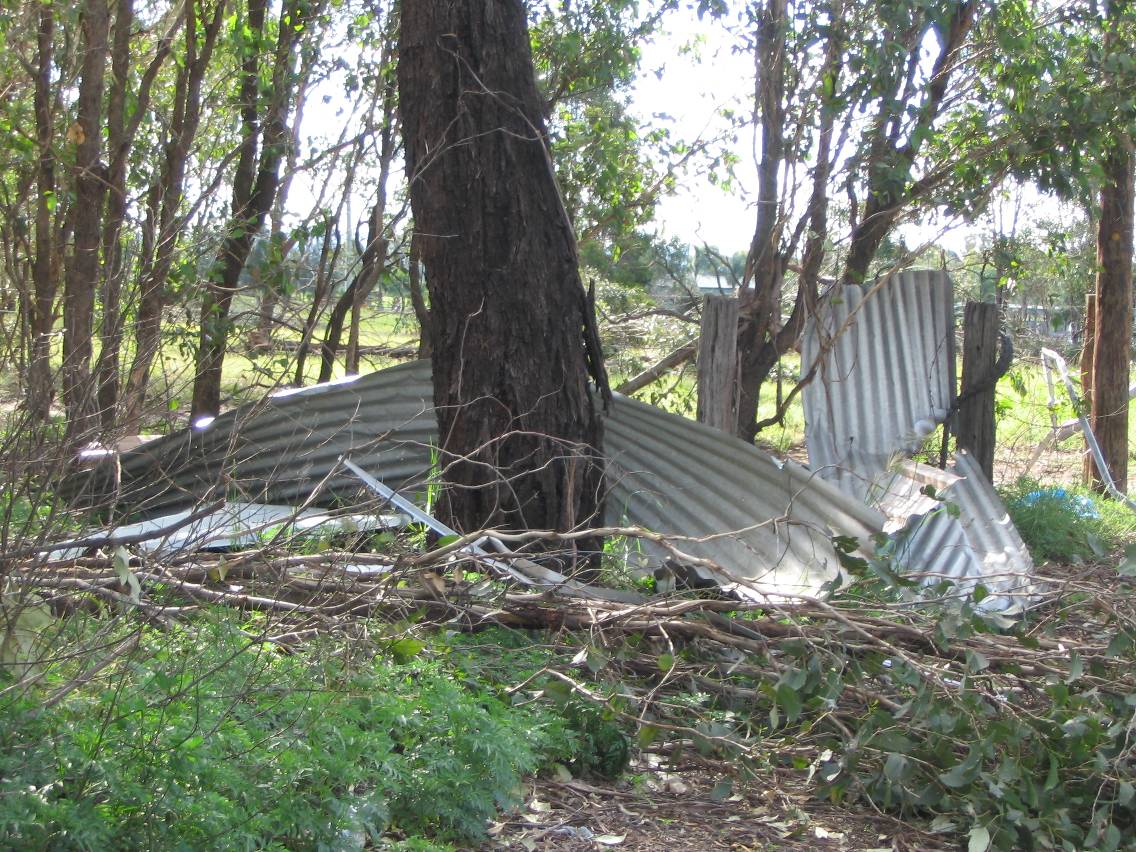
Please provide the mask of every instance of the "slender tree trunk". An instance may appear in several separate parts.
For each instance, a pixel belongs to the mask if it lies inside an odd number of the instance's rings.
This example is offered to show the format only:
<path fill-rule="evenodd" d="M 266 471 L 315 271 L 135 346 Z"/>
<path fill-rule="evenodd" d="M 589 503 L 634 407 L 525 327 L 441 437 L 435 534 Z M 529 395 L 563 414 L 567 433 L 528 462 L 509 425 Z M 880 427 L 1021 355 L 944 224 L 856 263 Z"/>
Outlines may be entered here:
<path fill-rule="evenodd" d="M 55 159 L 52 145 L 53 123 L 51 76 L 53 63 L 54 7 L 50 1 L 39 5 L 37 41 L 38 45 L 34 100 L 37 145 L 38 149 L 35 234 L 35 255 L 33 269 L 33 298 L 29 315 L 32 352 L 29 359 L 27 405 L 28 411 L 36 421 L 45 422 L 49 416 L 53 393 L 53 381 L 50 361 L 54 298 L 56 286 L 53 272 L 54 234 L 52 215 L 56 200 Z"/>
<path fill-rule="evenodd" d="M 391 224 L 386 221 L 388 195 L 387 188 L 391 169 L 397 150 L 397 83 L 392 75 L 383 75 L 379 101 L 381 108 L 379 134 L 379 173 L 376 198 L 368 225 L 368 241 L 363 251 L 358 271 L 332 309 L 321 351 L 320 382 L 330 380 L 334 366 L 334 360 L 340 345 L 344 323 L 350 311 L 351 323 L 347 369 L 349 373 L 358 371 L 358 324 L 362 306 L 380 279 L 387 260 Z M 397 18 L 392 16 L 379 66 L 387 68 L 393 59 L 396 34 Z"/>
<path fill-rule="evenodd" d="M 103 273 L 101 346 L 95 373 L 97 407 L 103 432 L 111 431 L 116 421 L 119 380 L 118 366 L 122 332 L 121 294 L 124 269 L 124 253 L 120 235 L 126 212 L 126 175 L 129 146 L 125 116 L 130 70 L 130 32 L 133 20 L 133 0 L 118 0 L 115 14 L 113 43 L 111 52 L 112 82 L 107 109 L 107 132 L 110 163 L 107 181 L 107 205 L 102 241 L 104 264 Z"/>
<path fill-rule="evenodd" d="M 764 351 L 781 325 L 781 298 L 785 259 L 780 244 L 781 230 L 780 177 L 784 156 L 785 39 L 788 10 L 787 0 L 771 0 L 759 11 L 755 49 L 757 88 L 756 98 L 761 124 L 762 150 L 758 173 L 758 198 L 757 221 L 747 260 L 743 286 L 739 295 L 740 328 L 737 339 L 739 390 L 737 400 L 735 435 L 752 441 L 760 387 L 772 364 L 765 366 L 768 354 Z"/>
<path fill-rule="evenodd" d="M 304 385 L 307 353 L 313 338 L 317 321 L 327 294 L 331 287 L 332 275 L 339 249 L 338 240 L 334 253 L 331 249 L 335 231 L 333 224 L 333 217 L 329 214 L 325 222 L 325 229 L 321 246 L 320 258 L 316 273 L 311 305 L 304 326 L 298 350 L 294 384 L 298 387 Z"/>
<path fill-rule="evenodd" d="M 81 15 L 84 54 L 78 100 L 77 120 L 71 132 L 77 140 L 74 171 L 76 196 L 74 242 L 65 280 L 63 355 L 63 396 L 67 411 L 69 436 L 74 440 L 84 440 L 93 429 L 94 395 L 91 380 L 91 367 L 95 296 L 99 288 L 103 201 L 107 178 L 106 167 L 100 162 L 102 133 L 102 105 L 110 25 L 110 14 L 107 0 L 85 0 Z"/>
<path fill-rule="evenodd" d="M 112 69 L 113 85 L 108 100 L 107 117 L 109 165 L 107 183 L 108 198 L 102 238 L 104 265 L 103 273 L 101 346 L 95 372 L 97 401 L 102 431 L 111 433 L 117 424 L 120 387 L 120 356 L 124 329 L 123 292 L 127 269 L 122 233 L 127 209 L 126 178 L 130 153 L 143 117 L 148 112 L 154 83 L 171 50 L 173 40 L 183 18 L 179 18 L 160 42 L 154 56 L 143 73 L 134 97 L 133 107 L 128 121 L 127 104 L 130 93 L 131 29 L 134 21 L 133 0 L 117 0 L 112 51 Z"/>
<path fill-rule="evenodd" d="M 285 209 L 296 169 L 297 158 L 301 143 L 301 129 L 315 53 L 306 54 L 302 61 L 297 88 L 296 102 L 289 146 L 283 173 L 270 218 L 270 239 L 281 241 L 280 262 L 285 261 L 295 244 L 295 237 L 283 237 L 283 222 Z M 279 276 L 275 276 L 262 289 L 258 308 L 257 325 L 254 333 L 255 339 L 250 342 L 250 348 L 261 346 L 270 346 L 275 324 L 275 312 L 282 296 Z"/>
<path fill-rule="evenodd" d="M 571 530 L 602 521 L 603 471 L 601 459 L 602 421 L 586 382 L 590 371 L 605 395 L 608 391 L 588 300 L 579 275 L 575 237 L 555 181 L 534 73 L 522 0 L 487 0 L 477 4 L 422 0 L 403 6 L 398 79 L 411 197 L 431 299 L 434 397 L 442 442 L 442 463 L 446 485 L 441 503 L 443 515 L 461 531 L 489 527 Z M 591 538 L 581 545 L 585 558 L 597 557 L 601 542 Z"/>
<path fill-rule="evenodd" d="M 199 127 L 202 107 L 202 86 L 227 7 L 227 0 L 217 0 L 211 19 L 199 17 L 197 0 L 185 0 L 185 55 L 175 82 L 173 109 L 160 180 L 153 190 L 150 206 L 152 215 L 156 220 L 154 245 L 143 252 L 139 304 L 135 321 L 135 351 L 123 397 L 123 429 L 126 433 L 139 432 L 152 363 L 161 343 L 161 321 L 165 303 L 165 289 L 184 225 L 181 208 L 186 168 L 191 148 Z"/>
<path fill-rule="evenodd" d="M 1093 365 L 1091 424 L 1116 487 L 1127 492 L 1127 472 L 1129 403 L 1128 389 L 1130 368 L 1133 312 L 1132 279 L 1133 232 L 1133 147 L 1130 138 L 1121 138 L 1113 146 L 1103 163 L 1105 182 L 1100 192 L 1101 209 L 1097 235 L 1096 336 Z M 1099 471 L 1095 475 L 1097 486 L 1101 488 Z"/>
<path fill-rule="evenodd" d="M 871 263 L 884 239 L 891 231 L 911 196 L 910 175 L 924 136 L 940 113 L 952 72 L 958 61 L 957 53 L 973 27 L 976 9 L 974 0 L 955 3 L 932 70 L 925 101 L 919 105 L 914 128 L 903 134 L 900 129 L 909 125 L 910 119 L 902 99 L 898 97 L 892 101 L 898 109 L 885 112 L 878 124 L 878 136 L 867 164 L 868 193 L 864 208 L 851 235 L 842 284 L 863 284 L 867 279 Z M 900 144 L 901 137 L 908 140 Z"/>
<path fill-rule="evenodd" d="M 253 48 L 242 64 L 241 106 L 244 134 L 234 180 L 232 215 L 225 240 L 213 267 L 203 301 L 190 418 L 218 414 L 221 406 L 221 380 L 229 327 L 229 310 L 256 234 L 260 231 L 273 204 L 280 180 L 280 169 L 289 136 L 288 121 L 294 96 L 295 78 L 294 69 L 296 40 L 310 9 L 300 2 L 291 2 L 281 8 L 271 87 L 261 134 L 259 56 Z M 251 0 L 248 9 L 249 29 L 256 34 L 263 34 L 266 0 Z"/>

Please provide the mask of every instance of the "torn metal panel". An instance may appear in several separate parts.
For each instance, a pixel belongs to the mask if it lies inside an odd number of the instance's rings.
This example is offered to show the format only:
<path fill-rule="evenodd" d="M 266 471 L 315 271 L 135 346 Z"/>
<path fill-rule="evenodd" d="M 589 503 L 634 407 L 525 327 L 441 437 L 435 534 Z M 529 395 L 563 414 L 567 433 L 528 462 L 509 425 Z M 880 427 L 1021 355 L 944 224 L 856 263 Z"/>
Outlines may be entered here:
<path fill-rule="evenodd" d="M 1027 605 L 1038 591 L 1032 578 L 1033 562 L 1002 501 L 971 455 L 963 451 L 954 456 L 954 472 L 958 478 L 942 494 L 944 501 L 958 507 L 957 517 L 945 504 L 926 514 L 914 517 L 901 535 L 897 561 L 906 572 L 919 575 L 927 585 L 947 580 L 954 584 L 952 594 L 969 594 L 980 583 L 992 594 L 981 603 L 984 608 L 1003 611 Z"/>
<path fill-rule="evenodd" d="M 739 586 L 745 596 L 814 594 L 838 573 L 838 561 L 828 531 L 863 537 L 882 528 L 883 517 L 792 463 L 779 463 L 755 447 L 698 424 L 627 398 L 617 398 L 606 423 L 605 450 L 612 462 L 607 507 L 609 521 L 641 526 L 658 533 L 696 539 L 675 542 L 679 550 L 719 566 L 721 570 L 695 569 Z M 188 430 L 144 446 L 119 458 L 119 500 L 134 512 L 170 511 L 210 497 L 240 495 L 244 500 L 298 502 L 318 490 L 317 501 L 358 495 L 360 482 L 346 471 L 330 474 L 344 454 L 369 473 L 400 491 L 421 487 L 431 469 L 431 448 L 436 442 L 429 364 L 403 364 L 347 383 L 319 386 L 276 396 L 219 417 L 205 427 Z M 104 467 L 87 475 L 85 488 L 95 496 L 115 488 L 113 469 Z M 669 555 L 662 547 L 644 547 L 656 564 Z"/>
<path fill-rule="evenodd" d="M 954 377 L 953 348 L 953 290 L 948 274 L 929 270 L 898 273 L 871 287 L 845 286 L 832 291 L 806 326 L 802 342 L 802 370 L 818 365 L 816 377 L 802 392 L 810 467 L 849 493 L 865 498 L 873 481 L 918 446 L 947 415 L 953 399 Z"/>
<path fill-rule="evenodd" d="M 794 463 L 779 463 L 758 449 L 723 433 L 631 399 L 619 398 L 606 425 L 606 450 L 610 460 L 608 516 L 660 532 L 695 537 L 694 541 L 675 541 L 675 545 L 685 553 L 715 562 L 724 572 L 698 571 L 746 597 L 812 595 L 838 574 L 838 561 L 830 540 L 830 530 L 862 538 L 881 528 L 883 517 L 846 496 Z M 665 549 L 643 541 L 643 547 L 656 561 L 668 558 Z"/>
<path fill-rule="evenodd" d="M 906 526 L 910 518 L 928 514 L 941 506 L 940 496 L 960 479 L 957 474 L 912 460 L 905 460 L 893 469 L 877 477 L 868 496 L 868 502 L 879 507 L 887 519 L 884 528 L 885 532 L 894 533 Z"/>
<path fill-rule="evenodd" d="M 317 509 L 298 510 L 293 506 L 233 502 L 195 519 L 189 509 L 117 527 L 108 532 L 101 546 L 112 548 L 129 540 L 141 551 L 158 555 L 197 550 L 225 550 L 256 545 L 279 535 L 286 539 L 295 536 L 345 534 L 397 528 L 406 524 L 407 517 L 396 514 L 333 514 Z M 79 540 L 55 544 L 44 553 L 47 559 L 79 558 L 87 551 L 87 545 L 79 546 Z"/>
<path fill-rule="evenodd" d="M 911 271 L 892 276 L 876 287 L 842 287 L 830 294 L 805 332 L 802 349 L 803 370 L 818 362 L 817 378 L 803 391 L 809 459 L 814 470 L 849 494 L 881 510 L 888 517 L 883 529 L 899 538 L 899 566 L 933 584 L 941 580 L 953 581 L 957 592 L 968 592 L 980 583 L 993 593 L 985 606 L 1004 609 L 1029 601 L 1033 562 L 994 489 L 967 453 L 956 455 L 953 470 L 941 471 L 907 459 L 948 415 L 954 397 L 953 300 L 950 278 L 943 272 Z M 957 515 L 943 506 L 943 498 L 958 507 Z"/>

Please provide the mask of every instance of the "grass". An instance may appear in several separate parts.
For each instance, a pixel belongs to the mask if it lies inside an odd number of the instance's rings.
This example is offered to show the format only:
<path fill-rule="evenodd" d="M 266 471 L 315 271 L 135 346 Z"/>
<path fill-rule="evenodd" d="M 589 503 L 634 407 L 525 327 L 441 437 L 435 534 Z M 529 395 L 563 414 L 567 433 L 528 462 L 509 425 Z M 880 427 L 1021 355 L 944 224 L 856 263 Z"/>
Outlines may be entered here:
<path fill-rule="evenodd" d="M 1123 504 L 1080 487 L 1045 486 L 1035 480 L 1024 478 L 1002 491 L 1010 516 L 1034 558 L 1039 561 L 1072 562 L 1104 557 L 1136 538 L 1136 513 Z"/>

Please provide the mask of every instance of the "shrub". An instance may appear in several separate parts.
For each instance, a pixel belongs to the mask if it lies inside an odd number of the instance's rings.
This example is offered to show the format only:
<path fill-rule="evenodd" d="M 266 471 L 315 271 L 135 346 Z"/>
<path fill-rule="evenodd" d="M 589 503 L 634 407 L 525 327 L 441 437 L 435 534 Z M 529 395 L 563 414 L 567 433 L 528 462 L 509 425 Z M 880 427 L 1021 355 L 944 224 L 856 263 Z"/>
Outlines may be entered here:
<path fill-rule="evenodd" d="M 326 849 L 359 848 L 389 832 L 465 841 L 479 837 L 494 810 L 515 800 L 522 776 L 572 753 L 573 736 L 561 719 L 538 706 L 512 707 L 476 675 L 454 678 L 455 665 L 420 654 L 402 666 L 380 657 L 359 666 L 356 656 L 327 639 L 291 657 L 248 638 L 233 613 L 213 613 L 182 629 L 144 632 L 138 649 L 46 711 L 42 697 L 78 671 L 56 670 L 31 689 L 11 682 L 0 704 L 0 835 L 7 845 L 25 848 L 135 848 Z M 92 619 L 86 638 L 100 626 Z"/>
<path fill-rule="evenodd" d="M 1068 487 L 1042 486 L 1037 481 L 1023 478 L 1002 493 L 1010 516 L 1034 558 L 1040 561 L 1069 561 L 1101 556 L 1117 547 L 1136 532 L 1136 514 L 1122 504 L 1084 489 Z"/>

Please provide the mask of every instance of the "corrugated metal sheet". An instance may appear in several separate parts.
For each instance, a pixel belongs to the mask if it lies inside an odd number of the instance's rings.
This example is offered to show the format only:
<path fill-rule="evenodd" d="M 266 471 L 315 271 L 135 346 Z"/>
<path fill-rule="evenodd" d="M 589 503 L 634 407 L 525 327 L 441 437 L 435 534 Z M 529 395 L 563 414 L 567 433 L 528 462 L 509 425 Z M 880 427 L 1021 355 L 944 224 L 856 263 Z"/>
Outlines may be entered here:
<path fill-rule="evenodd" d="M 913 517 L 900 539 L 897 560 L 906 572 L 920 576 L 927 585 L 946 580 L 953 582 L 952 594 L 970 594 L 979 583 L 992 594 L 981 603 L 987 609 L 1008 610 L 1026 605 L 1038 591 L 1032 579 L 1033 562 L 1003 503 L 971 455 L 963 451 L 954 456 L 954 471 L 959 478 L 941 494 L 945 504 L 926 514 Z M 948 509 L 946 503 L 958 507 L 957 515 Z"/>
<path fill-rule="evenodd" d="M 953 399 L 953 288 L 948 274 L 934 271 L 906 271 L 870 287 L 846 286 L 831 292 L 805 330 L 802 342 L 802 370 L 818 362 L 818 374 L 802 393 L 810 467 L 851 494 L 866 500 L 871 483 L 920 444 L 946 415 Z"/>
<path fill-rule="evenodd" d="M 953 303 L 951 280 L 942 272 L 912 271 L 892 276 L 876 288 L 844 287 L 830 295 L 806 329 L 802 347 L 803 370 L 820 359 L 817 377 L 803 392 L 810 466 L 846 492 L 880 509 L 887 517 L 886 530 L 899 533 L 898 561 L 905 570 L 919 574 L 928 585 L 949 579 L 958 592 L 970 592 L 979 582 L 993 593 L 984 606 L 1004 610 L 1023 603 L 1032 595 L 1032 561 L 997 494 L 967 453 L 957 454 L 952 470 L 940 471 L 907 458 L 946 416 L 954 396 Z M 958 507 L 957 515 L 943 506 L 943 500 Z M 922 492 L 933 485 L 935 498 Z"/>
<path fill-rule="evenodd" d="M 605 449 L 610 458 L 608 521 L 642 526 L 655 532 L 689 538 L 675 543 L 683 551 L 721 566 L 714 579 L 739 585 L 737 591 L 745 596 L 813 594 L 836 575 L 838 563 L 828 532 L 865 537 L 883 527 L 883 515 L 844 495 L 797 464 L 778 462 L 754 447 L 722 433 L 628 398 L 618 397 L 607 420 Z M 219 417 L 203 429 L 186 430 L 123 455 L 119 461 L 121 500 L 132 509 L 152 514 L 183 507 L 203 498 L 225 496 L 255 502 L 293 502 L 305 499 L 319 486 L 320 500 L 358 494 L 359 481 L 347 473 L 327 477 L 341 455 L 349 453 L 353 461 L 389 485 L 401 489 L 420 487 L 429 472 L 436 428 L 428 363 L 422 362 L 394 367 L 356 380 L 283 393 Z M 101 494 L 115 486 L 106 466 L 88 477 L 82 487 Z M 643 548 L 656 564 L 669 554 L 646 541 Z"/>
<path fill-rule="evenodd" d="M 405 516 L 396 514 L 336 514 L 314 509 L 297 510 L 296 506 L 239 503 L 224 504 L 215 512 L 193 519 L 189 509 L 113 528 L 97 546 L 112 548 L 126 541 L 135 541 L 137 550 L 158 555 L 167 555 L 187 550 L 225 550 L 249 546 L 269 540 L 283 541 L 297 537 L 317 535 L 348 534 L 398 528 L 409 522 Z M 43 554 L 48 559 L 79 558 L 92 546 L 80 540 L 60 543 Z"/>

